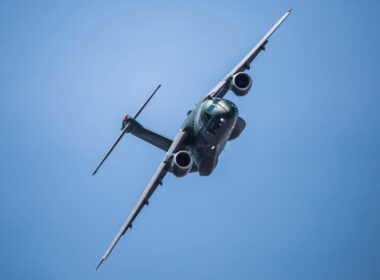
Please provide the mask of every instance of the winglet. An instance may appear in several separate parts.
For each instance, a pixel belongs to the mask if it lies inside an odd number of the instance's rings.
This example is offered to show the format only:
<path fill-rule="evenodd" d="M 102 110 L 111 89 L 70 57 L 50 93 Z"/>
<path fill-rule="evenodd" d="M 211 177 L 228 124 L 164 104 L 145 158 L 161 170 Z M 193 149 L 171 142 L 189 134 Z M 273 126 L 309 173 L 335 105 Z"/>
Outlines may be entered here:
<path fill-rule="evenodd" d="M 97 266 L 96 269 L 97 271 L 98 269 L 102 263 L 105 259 L 103 257 Z"/>

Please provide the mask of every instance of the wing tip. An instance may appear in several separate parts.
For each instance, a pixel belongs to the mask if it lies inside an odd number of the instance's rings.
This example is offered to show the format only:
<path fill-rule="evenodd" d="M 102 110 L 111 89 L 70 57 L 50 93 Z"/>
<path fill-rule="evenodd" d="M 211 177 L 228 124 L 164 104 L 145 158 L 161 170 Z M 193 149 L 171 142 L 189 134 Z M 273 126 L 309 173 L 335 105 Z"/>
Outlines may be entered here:
<path fill-rule="evenodd" d="M 105 259 L 103 257 L 97 266 L 96 269 L 97 271 L 98 269 L 102 263 Z"/>

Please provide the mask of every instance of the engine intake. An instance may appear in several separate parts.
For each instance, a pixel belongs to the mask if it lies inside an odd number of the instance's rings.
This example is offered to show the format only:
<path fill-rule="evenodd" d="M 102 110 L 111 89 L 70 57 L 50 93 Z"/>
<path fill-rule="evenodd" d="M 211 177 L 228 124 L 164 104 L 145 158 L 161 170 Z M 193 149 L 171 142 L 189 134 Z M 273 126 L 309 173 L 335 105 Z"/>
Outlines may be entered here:
<path fill-rule="evenodd" d="M 244 72 L 238 72 L 240 73 L 236 73 L 232 78 L 231 84 L 231 88 L 236 95 L 239 96 L 243 96 L 247 94 L 250 89 L 252 85 L 252 80 L 250 76 Z"/>
<path fill-rule="evenodd" d="M 193 164 L 193 160 L 191 154 L 187 151 L 178 151 L 174 156 L 171 164 L 171 168 L 173 173 L 176 177 L 182 177 L 189 173 L 191 169 Z"/>

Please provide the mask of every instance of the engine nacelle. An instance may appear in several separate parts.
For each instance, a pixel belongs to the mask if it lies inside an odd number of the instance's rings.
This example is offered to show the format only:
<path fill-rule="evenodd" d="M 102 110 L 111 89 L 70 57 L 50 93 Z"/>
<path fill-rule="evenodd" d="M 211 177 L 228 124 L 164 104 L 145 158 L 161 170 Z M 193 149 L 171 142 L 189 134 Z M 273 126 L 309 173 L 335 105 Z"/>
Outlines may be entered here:
<path fill-rule="evenodd" d="M 187 151 L 178 151 L 174 156 L 171 165 L 171 169 L 173 173 L 176 177 L 182 177 L 189 173 L 191 169 L 193 164 L 193 160 L 191 154 Z"/>
<path fill-rule="evenodd" d="M 232 77 L 231 84 L 231 88 L 236 95 L 239 96 L 243 96 L 247 94 L 250 89 L 252 85 L 252 80 L 250 76 L 244 72 L 238 72 Z"/>

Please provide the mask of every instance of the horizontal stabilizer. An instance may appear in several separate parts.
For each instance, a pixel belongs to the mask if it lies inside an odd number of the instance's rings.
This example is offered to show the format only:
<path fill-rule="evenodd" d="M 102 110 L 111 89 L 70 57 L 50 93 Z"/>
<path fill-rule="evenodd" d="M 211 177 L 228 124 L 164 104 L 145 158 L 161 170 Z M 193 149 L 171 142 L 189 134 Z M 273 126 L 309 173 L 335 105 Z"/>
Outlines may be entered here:
<path fill-rule="evenodd" d="M 114 143 L 110 149 L 104 157 L 93 173 L 93 175 L 95 175 L 100 167 L 101 167 L 103 163 L 107 158 L 124 135 L 131 124 L 127 123 L 119 136 Z M 136 113 L 133 118 L 135 120 L 152 98 L 157 91 L 161 86 L 161 84 L 160 83 L 148 98 L 145 102 Z"/>

